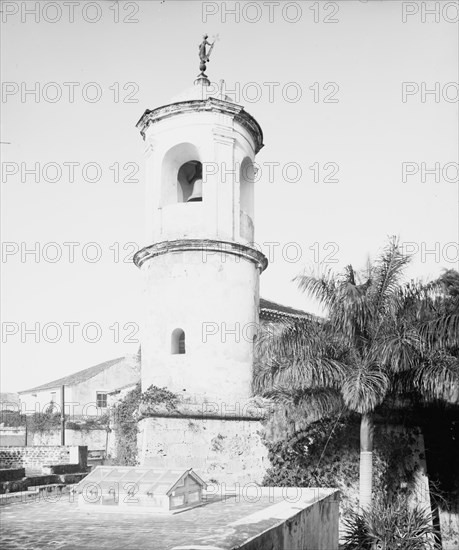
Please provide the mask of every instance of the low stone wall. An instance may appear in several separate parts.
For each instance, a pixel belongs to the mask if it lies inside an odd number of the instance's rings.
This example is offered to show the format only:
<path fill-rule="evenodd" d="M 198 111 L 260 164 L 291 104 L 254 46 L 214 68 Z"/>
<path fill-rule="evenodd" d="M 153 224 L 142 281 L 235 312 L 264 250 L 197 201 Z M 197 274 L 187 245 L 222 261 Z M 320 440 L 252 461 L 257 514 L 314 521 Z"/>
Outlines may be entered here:
<path fill-rule="evenodd" d="M 235 492 L 237 506 L 249 502 L 276 501 L 273 505 L 268 505 L 248 514 L 227 523 L 223 520 L 217 529 L 200 536 L 193 532 L 188 534 L 187 529 L 183 530 L 183 543 L 178 546 L 174 546 L 172 550 L 226 549 L 231 550 L 339 550 L 339 531 L 338 527 L 339 507 L 339 492 L 333 489 L 286 487 L 281 488 L 265 487 L 253 487 L 249 491 L 247 487 Z M 209 504 L 208 512 L 214 507 L 213 515 L 219 510 L 217 505 Z M 187 536 L 193 539 L 193 543 L 187 545 Z M 202 515 L 205 523 L 205 507 Z"/>
<path fill-rule="evenodd" d="M 73 464 L 69 463 L 69 464 L 45 465 L 42 466 L 42 472 L 45 476 L 47 474 L 51 475 L 55 474 L 57 475 L 64 474 L 81 473 L 81 466 L 78 464 Z"/>
<path fill-rule="evenodd" d="M 145 467 L 176 469 L 193 468 L 205 481 L 230 484 L 254 482 L 261 483 L 269 463 L 267 456 L 268 452 L 261 439 L 262 426 L 259 421 L 200 418 L 152 417 L 143 419 L 139 423 L 138 443 L 140 464 Z"/>
<path fill-rule="evenodd" d="M 25 428 L 21 427 L 0 427 L 0 446 L 22 446 L 26 444 L 26 433 Z"/>
<path fill-rule="evenodd" d="M 11 446 L 7 447 L 2 446 L 0 449 L 0 468 L 23 468 L 30 470 L 41 471 L 43 465 L 70 464 L 68 463 L 77 464 L 86 469 L 87 465 L 87 447 L 79 446 L 55 446 L 15 447 Z"/>
<path fill-rule="evenodd" d="M 67 446 L 87 446 L 89 450 L 98 450 L 105 449 L 106 445 L 107 434 L 105 430 L 91 430 L 85 431 L 81 430 L 65 429 L 65 442 Z M 28 445 L 39 446 L 60 446 L 61 436 L 60 430 L 50 430 L 42 433 L 37 432 L 28 434 Z"/>
<path fill-rule="evenodd" d="M 23 468 L 16 468 L 14 469 L 0 469 L 0 482 L 9 481 L 14 481 L 22 479 L 25 475 L 25 469 Z"/>
<path fill-rule="evenodd" d="M 263 514 L 255 514 L 253 519 L 261 523 L 265 519 L 277 517 L 279 522 L 273 527 L 268 529 L 244 543 L 236 547 L 241 550 L 266 550 L 270 548 L 278 550 L 339 550 L 339 492 L 333 490 L 288 488 L 276 489 L 287 493 L 285 501 L 266 510 Z M 252 518 L 248 516 L 241 523 L 250 523 Z M 313 497 L 309 496 L 312 491 Z"/>

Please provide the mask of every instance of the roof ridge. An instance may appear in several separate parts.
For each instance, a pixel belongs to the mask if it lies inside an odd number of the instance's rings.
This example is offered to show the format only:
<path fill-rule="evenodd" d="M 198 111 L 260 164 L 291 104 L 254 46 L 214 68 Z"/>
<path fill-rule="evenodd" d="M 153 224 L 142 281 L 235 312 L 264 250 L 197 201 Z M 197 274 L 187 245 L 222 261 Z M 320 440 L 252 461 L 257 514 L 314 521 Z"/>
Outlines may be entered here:
<path fill-rule="evenodd" d="M 302 310 L 288 306 L 269 300 L 260 297 L 259 306 L 260 310 L 264 310 L 268 311 L 273 312 L 279 315 L 314 318 L 317 317 L 315 314 Z"/>
<path fill-rule="evenodd" d="M 117 358 L 100 363 L 65 376 L 26 390 L 22 390 L 16 393 L 20 394 L 29 393 L 35 391 L 40 391 L 59 387 L 63 385 L 66 386 L 88 380 L 103 371 L 121 361 L 126 359 L 126 356 L 122 356 Z"/>

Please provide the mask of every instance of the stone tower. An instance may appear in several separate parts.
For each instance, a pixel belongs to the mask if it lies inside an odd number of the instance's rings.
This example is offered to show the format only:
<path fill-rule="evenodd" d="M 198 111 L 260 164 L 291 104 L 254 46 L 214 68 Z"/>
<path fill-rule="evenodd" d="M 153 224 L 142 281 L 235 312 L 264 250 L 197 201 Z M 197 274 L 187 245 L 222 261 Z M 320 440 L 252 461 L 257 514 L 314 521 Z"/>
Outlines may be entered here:
<path fill-rule="evenodd" d="M 145 245 L 134 257 L 135 264 L 142 270 L 144 279 L 141 382 L 143 391 L 151 385 L 165 387 L 180 398 L 178 410 L 163 410 L 140 421 L 139 444 L 142 466 L 193 467 L 207 480 L 243 482 L 251 480 L 259 481 L 266 466 L 266 453 L 258 433 L 260 426 L 256 410 L 250 403 L 254 348 L 259 306 L 259 275 L 267 267 L 267 260 L 254 246 L 254 158 L 263 145 L 261 128 L 251 115 L 217 91 L 202 72 L 191 88 L 165 105 L 145 112 L 137 125 L 145 141 L 146 173 L 146 193 L 145 208 L 146 226 Z"/>

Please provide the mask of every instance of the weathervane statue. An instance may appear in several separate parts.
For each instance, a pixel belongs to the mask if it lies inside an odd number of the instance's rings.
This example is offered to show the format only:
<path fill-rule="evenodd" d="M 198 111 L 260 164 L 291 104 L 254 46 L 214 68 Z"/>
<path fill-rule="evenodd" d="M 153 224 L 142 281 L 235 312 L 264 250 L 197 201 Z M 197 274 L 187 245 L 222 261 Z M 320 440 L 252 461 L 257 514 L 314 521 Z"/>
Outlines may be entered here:
<path fill-rule="evenodd" d="M 208 36 L 206 33 L 203 37 L 203 40 L 199 46 L 200 68 L 201 74 L 200 72 L 199 78 L 208 78 L 205 74 L 206 69 L 206 65 L 209 61 L 210 55 L 213 49 L 217 36 L 214 40 L 214 42 L 210 43 L 207 40 Z M 207 52 L 206 46 L 210 46 Z"/>

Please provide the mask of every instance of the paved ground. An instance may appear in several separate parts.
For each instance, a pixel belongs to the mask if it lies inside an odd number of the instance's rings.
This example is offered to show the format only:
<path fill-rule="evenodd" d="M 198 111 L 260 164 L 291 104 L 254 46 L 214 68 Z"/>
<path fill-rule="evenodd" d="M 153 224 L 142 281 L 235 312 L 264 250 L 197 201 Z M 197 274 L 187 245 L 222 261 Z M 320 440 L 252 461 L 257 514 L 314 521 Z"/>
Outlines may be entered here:
<path fill-rule="evenodd" d="M 32 503 L 7 505 L 0 508 L 0 522 L 1 526 L 0 543 L 2 550 L 19 549 L 23 550 L 38 549 L 71 550 L 75 549 L 96 550 L 108 549 L 113 550 L 168 550 L 178 545 L 197 543 L 210 545 L 228 539 L 228 534 L 234 532 L 236 539 L 250 537 L 254 529 L 263 530 L 269 525 L 264 521 L 256 525 L 228 527 L 230 523 L 274 504 L 264 497 L 257 502 L 236 501 L 231 498 L 171 516 L 153 517 L 146 514 L 139 515 L 125 514 L 110 514 L 93 511 L 80 510 L 70 495 L 61 495 L 59 502 L 48 502 L 44 500 Z"/>

